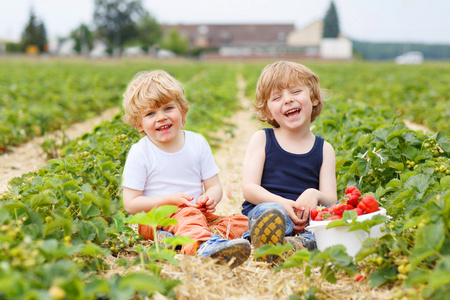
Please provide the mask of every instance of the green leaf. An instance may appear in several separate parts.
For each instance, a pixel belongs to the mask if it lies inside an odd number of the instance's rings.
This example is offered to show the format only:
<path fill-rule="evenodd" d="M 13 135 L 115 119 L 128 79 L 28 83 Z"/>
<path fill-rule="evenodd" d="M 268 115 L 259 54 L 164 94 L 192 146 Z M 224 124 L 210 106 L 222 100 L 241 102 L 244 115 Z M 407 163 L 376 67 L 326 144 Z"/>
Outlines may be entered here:
<path fill-rule="evenodd" d="M 83 245 L 79 251 L 80 254 L 83 254 L 88 256 L 95 257 L 99 255 L 107 256 L 111 254 L 110 253 L 108 249 L 101 248 L 101 247 L 97 245 L 92 243 L 93 244 L 87 244 Z"/>
<path fill-rule="evenodd" d="M 121 232 L 125 231 L 125 227 L 126 227 L 124 223 L 125 222 L 125 218 L 122 212 L 118 211 L 112 217 L 112 219 L 115 225 L 116 230 L 120 233 Z"/>
<path fill-rule="evenodd" d="M 358 146 L 360 147 L 364 147 L 368 144 L 371 139 L 371 135 L 369 134 L 365 134 L 361 136 L 358 141 Z"/>
<path fill-rule="evenodd" d="M 386 187 L 389 188 L 398 188 L 402 186 L 402 181 L 398 179 L 395 178 L 391 180 L 390 179 L 389 183 L 387 183 Z"/>
<path fill-rule="evenodd" d="M 18 209 L 22 209 L 27 210 L 28 208 L 24 203 L 19 201 L 13 200 L 7 200 L 9 201 L 4 201 L 0 202 L 3 206 L 6 209 L 11 210 Z"/>
<path fill-rule="evenodd" d="M 450 257 L 447 256 L 438 263 L 438 264 L 431 274 L 430 278 L 429 279 L 429 288 L 433 290 L 435 290 L 441 287 L 445 287 L 445 286 L 450 284 Z"/>
<path fill-rule="evenodd" d="M 426 259 L 432 256 L 438 254 L 445 240 L 444 225 L 442 221 L 438 221 L 440 222 L 425 225 L 424 227 L 418 229 L 416 234 L 415 245 L 412 251 L 410 256 L 411 266 L 414 267 L 416 266 Z"/>
<path fill-rule="evenodd" d="M 450 185 L 450 176 L 445 176 L 441 178 L 440 183 L 441 190 L 443 190 L 447 189 Z"/>
<path fill-rule="evenodd" d="M 179 263 L 175 258 L 176 251 L 165 249 L 161 249 L 161 251 L 156 253 L 153 249 L 149 249 L 148 254 L 148 255 L 153 262 L 156 262 L 165 261 L 175 266 L 179 266 Z"/>
<path fill-rule="evenodd" d="M 173 247 L 174 248 L 177 246 L 181 245 L 185 245 L 190 244 L 195 242 L 196 241 L 191 238 L 186 236 L 175 236 L 167 238 L 166 238 L 161 241 L 162 242 L 166 245 L 167 248 Z"/>
<path fill-rule="evenodd" d="M 398 171 L 403 171 L 404 169 L 404 164 L 402 163 L 397 163 L 392 161 L 388 161 L 388 165 L 392 168 Z"/>
<path fill-rule="evenodd" d="M 284 262 L 276 267 L 274 268 L 275 272 L 277 272 L 283 269 L 289 269 L 297 267 L 301 267 L 303 264 L 303 262 L 308 262 L 311 256 L 311 253 L 305 249 L 302 249 L 302 250 L 294 252 L 291 256 L 287 258 Z"/>
<path fill-rule="evenodd" d="M 262 246 L 255 249 L 254 256 L 255 258 L 259 258 L 268 255 L 273 255 L 282 256 L 283 253 L 291 251 L 293 247 L 290 243 L 287 243 L 283 245 L 276 244 L 278 245 L 269 245 L 267 244 Z"/>
<path fill-rule="evenodd" d="M 48 206 L 58 203 L 58 199 L 55 197 L 54 193 L 50 190 L 45 190 L 37 195 L 33 195 L 30 200 L 30 204 L 33 209 L 36 209 L 37 207 Z"/>
<path fill-rule="evenodd" d="M 89 204 L 82 203 L 80 207 L 81 214 L 84 219 L 95 216 L 99 216 L 101 213 L 101 212 L 97 207 L 92 204 L 88 205 Z"/>
<path fill-rule="evenodd" d="M 362 230 L 370 234 L 370 230 L 373 226 L 381 224 L 389 220 L 389 218 L 380 214 L 376 214 L 378 215 L 375 215 L 370 219 L 362 221 L 358 221 L 350 224 L 349 227 L 348 231 L 352 232 L 350 231 Z"/>
<path fill-rule="evenodd" d="M 100 241 L 104 241 L 107 237 L 106 231 L 107 227 L 107 223 L 104 218 L 99 217 L 95 217 L 95 218 L 90 219 L 87 223 L 91 225 L 94 229 L 98 238 Z"/>
<path fill-rule="evenodd" d="M 371 287 L 378 287 L 389 281 L 390 281 L 394 280 L 397 273 L 396 270 L 398 269 L 394 266 L 388 269 L 379 269 L 375 271 L 371 274 L 369 275 L 368 280 L 370 284 Z"/>
<path fill-rule="evenodd" d="M 443 149 L 445 153 L 449 154 L 450 152 L 450 136 L 448 132 L 443 131 L 439 131 L 436 135 L 436 140 L 441 148 Z"/>
<path fill-rule="evenodd" d="M 119 288 L 122 289 L 126 287 L 132 287 L 134 290 L 144 292 L 151 294 L 156 291 L 163 293 L 164 291 L 164 284 L 156 277 L 150 274 L 138 273 L 132 273 L 127 275 L 120 280 Z"/>
<path fill-rule="evenodd" d="M 165 205 L 163 206 L 155 207 L 150 211 L 146 213 L 143 212 L 133 215 L 131 219 L 127 220 L 126 223 L 136 223 L 145 225 L 156 226 L 164 226 L 173 225 L 178 222 L 174 219 L 166 219 L 175 212 L 178 208 L 177 206 L 169 205 Z"/>
<path fill-rule="evenodd" d="M 417 175 L 412 176 L 405 182 L 405 187 L 410 188 L 412 188 L 420 193 L 418 195 L 418 198 L 422 198 L 422 197 L 426 190 L 429 186 L 431 182 L 430 175 L 419 174 Z"/>

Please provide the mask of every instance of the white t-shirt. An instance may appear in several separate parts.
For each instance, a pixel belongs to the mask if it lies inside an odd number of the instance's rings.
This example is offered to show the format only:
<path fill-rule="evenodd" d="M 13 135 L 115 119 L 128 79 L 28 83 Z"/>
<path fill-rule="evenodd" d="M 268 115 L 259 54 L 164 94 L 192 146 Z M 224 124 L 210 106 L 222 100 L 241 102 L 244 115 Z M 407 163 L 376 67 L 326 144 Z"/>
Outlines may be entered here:
<path fill-rule="evenodd" d="M 203 194 L 203 188 L 202 181 L 210 178 L 219 173 L 219 169 L 214 160 L 209 144 L 201 134 L 189 131 L 184 131 L 185 135 L 185 142 L 183 148 L 179 151 L 175 153 L 168 153 L 163 151 L 153 144 L 150 139 L 146 136 L 141 139 L 131 147 L 127 157 L 122 176 L 122 186 L 136 190 L 143 191 L 143 196 L 155 197 L 178 193 L 185 193 L 195 198 L 191 202 L 195 203 L 197 198 Z"/>

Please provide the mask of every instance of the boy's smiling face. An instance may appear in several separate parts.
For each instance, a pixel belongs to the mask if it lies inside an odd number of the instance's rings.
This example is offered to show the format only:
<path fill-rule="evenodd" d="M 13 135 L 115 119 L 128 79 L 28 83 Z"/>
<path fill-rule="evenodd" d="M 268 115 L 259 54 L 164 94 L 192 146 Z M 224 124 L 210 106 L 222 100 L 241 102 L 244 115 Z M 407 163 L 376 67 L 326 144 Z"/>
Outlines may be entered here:
<path fill-rule="evenodd" d="M 138 128 L 139 130 L 143 130 L 145 133 L 154 144 L 160 148 L 166 148 L 169 144 L 176 143 L 184 123 L 183 115 L 174 101 L 171 101 L 159 107 L 149 107 L 143 111 L 141 122 Z"/>
<path fill-rule="evenodd" d="M 286 88 L 274 89 L 271 93 L 267 103 L 267 109 L 271 120 L 275 120 L 282 127 L 290 129 L 295 129 L 305 124 L 309 126 L 311 118 L 313 104 L 317 106 L 318 100 L 312 101 L 310 97 L 310 89 L 304 85 L 295 84 Z"/>

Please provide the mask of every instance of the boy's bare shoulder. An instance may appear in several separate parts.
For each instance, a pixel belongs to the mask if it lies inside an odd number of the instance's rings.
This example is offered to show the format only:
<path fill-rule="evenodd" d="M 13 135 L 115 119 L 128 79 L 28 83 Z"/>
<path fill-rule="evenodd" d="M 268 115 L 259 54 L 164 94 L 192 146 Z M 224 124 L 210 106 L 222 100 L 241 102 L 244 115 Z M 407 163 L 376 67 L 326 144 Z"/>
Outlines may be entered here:
<path fill-rule="evenodd" d="M 253 134 L 251 138 L 251 140 L 264 140 L 265 142 L 266 138 L 266 134 L 264 130 L 259 130 L 254 133 Z"/>
<path fill-rule="evenodd" d="M 334 149 L 333 147 L 329 142 L 325 141 L 324 142 L 323 148 L 325 153 L 333 153 L 334 155 Z"/>

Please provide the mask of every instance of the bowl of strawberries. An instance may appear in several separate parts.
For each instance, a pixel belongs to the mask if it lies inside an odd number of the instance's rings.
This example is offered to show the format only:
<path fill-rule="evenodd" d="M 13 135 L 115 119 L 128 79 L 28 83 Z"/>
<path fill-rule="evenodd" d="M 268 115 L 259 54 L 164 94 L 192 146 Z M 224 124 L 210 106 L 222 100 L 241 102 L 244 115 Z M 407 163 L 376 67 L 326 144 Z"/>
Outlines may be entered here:
<path fill-rule="evenodd" d="M 318 206 L 310 211 L 310 224 L 305 229 L 315 234 L 318 251 L 322 251 L 331 246 L 340 244 L 345 246 L 348 254 L 354 257 L 361 247 L 364 240 L 369 237 L 376 237 L 382 235 L 381 230 L 389 216 L 386 216 L 386 210 L 380 206 L 375 197 L 371 195 L 362 195 L 358 188 L 351 186 L 346 188 L 344 197 L 341 198 L 339 202 L 329 207 Z M 368 221 L 359 226 L 357 223 L 366 221 L 367 220 L 375 220 L 371 222 Z"/>

